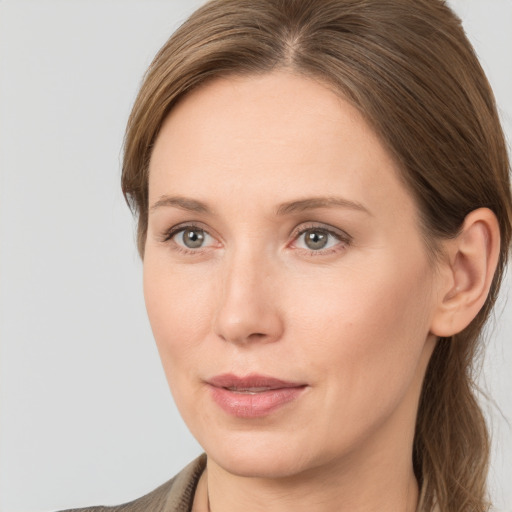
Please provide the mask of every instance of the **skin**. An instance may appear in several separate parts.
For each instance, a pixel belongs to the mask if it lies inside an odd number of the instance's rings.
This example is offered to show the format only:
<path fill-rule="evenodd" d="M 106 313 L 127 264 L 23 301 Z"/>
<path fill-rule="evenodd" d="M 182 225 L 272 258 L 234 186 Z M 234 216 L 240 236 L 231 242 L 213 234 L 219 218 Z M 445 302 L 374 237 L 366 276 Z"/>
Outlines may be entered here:
<path fill-rule="evenodd" d="M 321 83 L 280 70 L 263 76 L 217 79 L 185 97 L 169 114 L 157 139 L 150 163 L 148 232 L 144 257 L 144 290 L 148 314 L 171 391 L 185 422 L 208 455 L 208 467 L 198 487 L 194 510 L 233 511 L 415 511 L 419 491 L 412 469 L 412 442 L 421 384 L 442 323 L 440 310 L 455 283 L 450 264 L 457 260 L 455 248 L 444 267 L 433 268 L 421 235 L 416 204 L 398 177 L 397 166 L 383 145 L 356 110 Z M 226 372 L 241 376 L 257 373 L 307 385 L 299 398 L 261 418 L 240 418 L 227 414 L 213 401 L 206 380 Z M 283 204 L 318 198 L 343 198 L 344 203 L 278 211 Z M 202 247 L 187 248 L 179 229 L 192 225 L 205 237 Z M 306 234 L 327 236 L 326 248 L 312 250 L 306 243 Z M 200 212 L 190 200 L 201 202 L 208 209 Z"/>

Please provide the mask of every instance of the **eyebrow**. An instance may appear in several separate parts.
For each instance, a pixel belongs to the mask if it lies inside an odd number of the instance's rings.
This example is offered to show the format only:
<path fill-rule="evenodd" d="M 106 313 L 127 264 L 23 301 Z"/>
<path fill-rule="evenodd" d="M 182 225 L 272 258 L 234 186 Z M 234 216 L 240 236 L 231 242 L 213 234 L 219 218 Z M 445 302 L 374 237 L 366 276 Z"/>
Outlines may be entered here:
<path fill-rule="evenodd" d="M 298 213 L 309 210 L 323 208 L 341 207 L 363 212 L 369 214 L 371 213 L 363 204 L 340 197 L 328 196 L 330 197 L 316 197 L 287 202 L 280 205 L 277 210 L 277 215 L 286 215 L 294 213 Z"/>
<path fill-rule="evenodd" d="M 188 211 L 200 213 L 210 213 L 209 207 L 204 203 L 200 201 L 188 198 L 177 196 L 166 196 L 162 196 L 150 207 L 150 211 L 153 211 L 161 207 L 174 207 Z"/>
<path fill-rule="evenodd" d="M 369 210 L 365 206 L 360 203 L 339 197 L 327 196 L 329 197 L 317 197 L 309 198 L 287 202 L 282 204 L 277 208 L 276 213 L 279 217 L 314 209 L 339 207 L 346 208 L 370 214 Z M 206 203 L 194 199 L 178 196 L 169 196 L 163 195 L 150 208 L 150 212 L 162 207 L 173 207 L 192 212 L 209 214 L 211 210 Z"/>

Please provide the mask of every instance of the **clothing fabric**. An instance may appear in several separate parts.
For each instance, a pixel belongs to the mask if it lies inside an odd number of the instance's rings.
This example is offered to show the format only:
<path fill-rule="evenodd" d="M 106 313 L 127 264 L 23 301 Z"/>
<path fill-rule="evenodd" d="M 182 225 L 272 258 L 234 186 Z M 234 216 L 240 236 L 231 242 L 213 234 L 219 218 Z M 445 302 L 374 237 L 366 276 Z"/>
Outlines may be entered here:
<path fill-rule="evenodd" d="M 199 479 L 206 466 L 206 455 L 203 454 L 188 465 L 183 470 L 170 480 L 146 495 L 133 501 L 117 506 L 98 506 L 62 511 L 63 512 L 191 512 L 195 491 Z"/>

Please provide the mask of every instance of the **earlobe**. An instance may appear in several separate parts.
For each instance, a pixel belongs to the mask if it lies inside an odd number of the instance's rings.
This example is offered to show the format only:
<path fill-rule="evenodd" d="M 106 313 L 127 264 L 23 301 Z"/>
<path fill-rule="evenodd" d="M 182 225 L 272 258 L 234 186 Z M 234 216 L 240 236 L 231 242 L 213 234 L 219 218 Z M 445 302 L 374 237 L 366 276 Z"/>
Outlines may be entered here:
<path fill-rule="evenodd" d="M 441 264 L 444 268 L 440 275 L 438 302 L 432 321 L 431 332 L 440 337 L 448 337 L 458 333 L 468 326 L 483 306 L 488 295 L 499 257 L 500 241 L 499 225 L 496 217 L 492 211 L 486 208 L 480 208 L 467 215 L 463 224 L 461 231 L 455 239 L 446 242 L 446 260 Z"/>

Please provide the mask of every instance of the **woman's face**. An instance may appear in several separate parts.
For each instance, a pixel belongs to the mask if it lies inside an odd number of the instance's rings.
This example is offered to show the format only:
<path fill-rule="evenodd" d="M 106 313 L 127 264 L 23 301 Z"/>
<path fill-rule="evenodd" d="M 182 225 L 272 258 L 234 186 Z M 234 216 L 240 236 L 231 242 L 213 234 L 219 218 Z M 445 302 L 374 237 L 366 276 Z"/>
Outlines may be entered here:
<path fill-rule="evenodd" d="M 400 181 L 394 161 L 356 110 L 320 83 L 285 72 L 275 72 L 264 76 L 218 79 L 190 94 L 172 110 L 157 139 L 150 163 L 148 232 L 144 260 L 144 290 L 149 317 L 172 394 L 185 421 L 212 461 L 234 474 L 257 476 L 286 476 L 329 465 L 382 456 L 389 450 L 410 450 L 418 399 L 425 369 L 436 339 L 429 331 L 436 305 L 436 273 L 428 260 L 413 199 Z"/>

